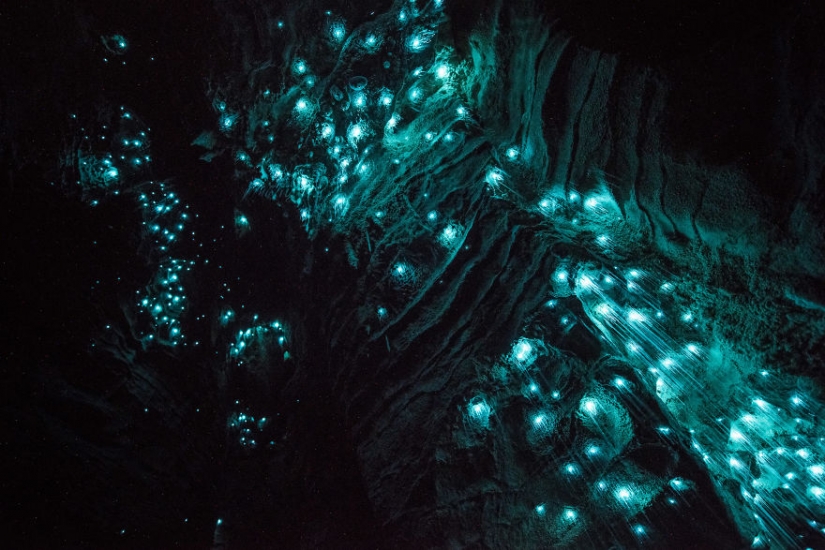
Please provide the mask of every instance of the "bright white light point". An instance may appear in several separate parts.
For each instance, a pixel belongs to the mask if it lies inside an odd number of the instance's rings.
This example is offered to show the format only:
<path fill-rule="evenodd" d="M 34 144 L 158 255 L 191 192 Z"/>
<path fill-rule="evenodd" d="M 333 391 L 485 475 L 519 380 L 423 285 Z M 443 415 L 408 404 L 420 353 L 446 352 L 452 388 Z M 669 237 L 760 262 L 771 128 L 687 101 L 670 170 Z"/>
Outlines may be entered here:
<path fill-rule="evenodd" d="M 670 433 L 670 428 L 666 426 L 661 426 L 656 429 L 658 430 L 659 432 L 666 435 Z"/>
<path fill-rule="evenodd" d="M 580 195 L 576 192 L 575 191 L 571 191 L 568 195 L 568 200 L 572 202 L 574 202 L 580 199 Z"/>
<path fill-rule="evenodd" d="M 730 458 L 729 460 L 729 464 L 731 467 L 738 468 L 742 468 L 743 464 L 736 458 Z"/>
<path fill-rule="evenodd" d="M 793 396 L 791 399 L 792 404 L 796 405 L 800 405 L 804 402 L 803 401 L 799 396 Z"/>
<path fill-rule="evenodd" d="M 554 399 L 559 399 L 560 397 L 560 392 L 558 391 L 554 391 L 551 393 L 551 397 Z"/>
<path fill-rule="evenodd" d="M 636 525 L 633 529 L 636 534 L 639 535 L 644 535 L 646 534 L 646 530 L 644 526 L 640 525 Z"/>
<path fill-rule="evenodd" d="M 434 137 L 434 136 L 433 132 L 426 132 L 424 135 L 424 139 L 428 141 L 431 141 Z"/>
<path fill-rule="evenodd" d="M 625 386 L 627 382 L 626 381 L 626 380 L 620 377 L 616 377 L 613 382 L 616 387 L 621 388 Z"/>
<path fill-rule="evenodd" d="M 577 519 L 578 515 L 576 511 L 574 509 L 570 508 L 566 508 L 564 512 L 564 518 L 571 521 L 575 521 Z"/>
<path fill-rule="evenodd" d="M 807 490 L 816 498 L 821 498 L 825 495 L 825 491 L 822 487 L 816 486 L 812 486 Z"/>
<path fill-rule="evenodd" d="M 808 469 L 811 475 L 816 476 L 823 476 L 825 473 L 825 465 L 819 464 L 809 467 Z"/>
<path fill-rule="evenodd" d="M 522 341 L 517 344 L 514 353 L 515 358 L 519 361 L 523 361 L 527 359 L 532 351 L 532 346 L 527 342 Z"/>
<path fill-rule="evenodd" d="M 699 347 L 695 344 L 688 344 L 686 347 L 687 351 L 693 354 L 698 354 L 700 350 L 699 351 Z"/>
<path fill-rule="evenodd" d="M 510 147 L 512 148 L 507 149 L 506 153 L 507 157 L 511 160 L 514 160 L 518 158 L 519 154 L 519 150 L 515 147 Z"/>
<path fill-rule="evenodd" d="M 593 209 L 598 205 L 598 202 L 596 198 L 592 198 L 587 199 L 584 204 L 585 207 L 592 210 Z"/>
<path fill-rule="evenodd" d="M 480 414 L 483 410 L 483 406 L 480 404 L 475 404 L 473 407 L 473 412 L 476 414 Z"/>
<path fill-rule="evenodd" d="M 465 107 L 461 106 L 459 106 L 456 110 L 457 115 L 461 117 L 463 117 L 467 115 L 467 111 Z"/>
<path fill-rule="evenodd" d="M 634 269 L 628 272 L 628 277 L 634 279 L 638 278 L 641 275 L 639 271 Z"/>
<path fill-rule="evenodd" d="M 632 309 L 627 312 L 627 317 L 628 321 L 633 322 L 642 323 L 647 321 L 647 317 L 643 314 L 637 310 Z"/>
<path fill-rule="evenodd" d="M 362 135 L 363 132 L 361 126 L 357 124 L 355 124 L 350 128 L 349 133 L 349 137 L 351 140 L 355 140 L 359 139 Z"/>
<path fill-rule="evenodd" d="M 612 310 L 609 304 L 605 303 L 600 303 L 595 309 L 596 313 L 597 313 L 602 316 L 606 316 L 610 314 Z"/>
<path fill-rule="evenodd" d="M 605 246 L 609 244 L 610 240 L 609 236 L 605 235 L 599 235 L 596 240 L 599 245 Z"/>
<path fill-rule="evenodd" d="M 308 101 L 302 98 L 298 100 L 296 104 L 296 108 L 299 110 L 303 110 L 307 109 L 308 105 Z"/>
<path fill-rule="evenodd" d="M 738 430 L 734 428 L 733 427 L 730 431 L 730 439 L 734 441 L 741 442 L 746 440 L 746 437 Z"/>
<path fill-rule="evenodd" d="M 593 280 L 589 276 L 585 275 L 581 275 L 577 281 L 579 287 L 585 289 L 589 290 L 593 289 L 597 287 Z"/>
<path fill-rule="evenodd" d="M 504 179 L 504 175 L 500 169 L 492 167 L 488 169 L 485 181 L 492 186 L 499 185 Z"/>
<path fill-rule="evenodd" d="M 570 463 L 572 464 L 567 464 L 564 469 L 567 474 L 574 475 L 579 473 L 579 467 L 575 464 Z"/>
<path fill-rule="evenodd" d="M 805 460 L 809 459 L 810 457 L 810 452 L 806 449 L 800 449 L 796 451 L 796 455 Z"/>
<path fill-rule="evenodd" d="M 566 270 L 558 270 L 554 275 L 554 279 L 558 282 L 563 282 L 567 281 L 568 277 L 568 274 Z"/>
<path fill-rule="evenodd" d="M 582 402 L 582 406 L 584 410 L 591 414 L 595 414 L 598 409 L 598 405 L 596 401 L 592 399 L 587 399 Z"/>
<path fill-rule="evenodd" d="M 769 405 L 768 403 L 760 398 L 758 398 L 753 400 L 753 403 L 763 410 L 767 410 Z"/>
<path fill-rule="evenodd" d="M 344 196 L 337 196 L 334 201 L 334 205 L 337 209 L 341 209 L 345 207 L 348 203 L 348 199 Z"/>
<path fill-rule="evenodd" d="M 595 446 L 590 446 L 587 450 L 587 454 L 593 456 L 597 455 L 600 451 L 599 447 Z"/>
<path fill-rule="evenodd" d="M 626 344 L 626 348 L 630 354 L 635 354 L 642 350 L 641 349 L 639 345 L 634 342 L 631 341 Z"/>
<path fill-rule="evenodd" d="M 533 419 L 533 424 L 537 427 L 541 426 L 545 421 L 545 416 L 541 414 L 537 414 Z"/>
<path fill-rule="evenodd" d="M 438 215 L 436 211 L 430 211 L 427 215 L 428 222 L 429 221 L 436 221 L 438 217 Z"/>
<path fill-rule="evenodd" d="M 534 393 L 538 391 L 538 387 L 535 383 L 531 383 L 529 387 L 529 390 Z"/>
<path fill-rule="evenodd" d="M 545 506 L 542 504 L 535 506 L 535 511 L 537 515 L 542 516 L 545 514 Z"/>
<path fill-rule="evenodd" d="M 619 500 L 625 501 L 631 498 L 632 494 L 628 488 L 622 487 L 616 490 L 615 495 Z"/>
<path fill-rule="evenodd" d="M 442 64 L 437 67 L 436 72 L 436 76 L 441 79 L 444 79 L 448 77 L 450 72 L 449 66 L 445 64 Z"/>

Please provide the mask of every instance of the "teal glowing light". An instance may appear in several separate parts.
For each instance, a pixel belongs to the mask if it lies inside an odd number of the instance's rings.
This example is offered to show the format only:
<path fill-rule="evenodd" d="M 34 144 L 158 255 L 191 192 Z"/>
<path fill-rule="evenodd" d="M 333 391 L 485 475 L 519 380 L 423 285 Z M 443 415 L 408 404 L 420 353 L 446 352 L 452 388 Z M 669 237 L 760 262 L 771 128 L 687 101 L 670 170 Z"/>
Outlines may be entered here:
<path fill-rule="evenodd" d="M 329 32 L 331 38 L 334 42 L 338 43 L 343 41 L 346 35 L 346 30 L 343 22 L 339 21 L 335 21 L 330 25 Z"/>
<path fill-rule="evenodd" d="M 414 53 L 418 53 L 425 50 L 435 35 L 432 31 L 425 29 L 420 29 L 410 35 L 406 41 L 406 47 L 409 52 Z"/>
<path fill-rule="evenodd" d="M 436 77 L 443 80 L 448 78 L 450 75 L 450 67 L 446 63 L 442 63 L 436 67 L 435 72 Z"/>
<path fill-rule="evenodd" d="M 244 228 L 249 228 L 249 220 L 244 214 L 238 213 L 235 218 L 236 227 L 246 229 Z"/>
<path fill-rule="evenodd" d="M 221 116 L 220 122 L 220 126 L 222 130 L 227 131 L 231 130 L 235 125 L 238 119 L 238 115 L 234 114 L 228 114 L 226 113 Z"/>
<path fill-rule="evenodd" d="M 492 413 L 492 409 L 482 396 L 476 396 L 468 404 L 466 413 L 470 423 L 477 428 L 485 429 L 489 428 L 490 417 Z"/>

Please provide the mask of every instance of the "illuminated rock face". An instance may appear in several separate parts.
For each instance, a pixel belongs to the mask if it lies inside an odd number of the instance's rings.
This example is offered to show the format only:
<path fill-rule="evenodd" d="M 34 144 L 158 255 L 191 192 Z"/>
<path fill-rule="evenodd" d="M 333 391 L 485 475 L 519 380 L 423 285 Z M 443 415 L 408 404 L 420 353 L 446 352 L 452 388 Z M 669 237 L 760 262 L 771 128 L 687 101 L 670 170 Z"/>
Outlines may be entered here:
<path fill-rule="evenodd" d="M 100 31 L 99 47 L 81 43 L 61 55 L 95 67 L 57 106 L 65 137 L 27 177 L 51 177 L 62 196 L 45 196 L 38 186 L 15 192 L 39 214 L 14 216 L 9 233 L 27 255 L 44 233 L 56 233 L 59 245 L 11 274 L 27 297 L 51 285 L 65 309 L 40 299 L 63 343 L 31 364 L 20 359 L 11 402 L 21 449 L 14 466 L 33 469 L 10 486 L 22 539 L 165 547 L 181 540 L 244 547 L 709 547 L 821 547 L 825 515 L 825 427 L 822 423 L 823 280 L 821 83 L 813 81 L 824 57 L 814 44 L 819 13 L 797 19 L 784 12 L 751 23 L 757 46 L 712 24 L 713 50 L 642 24 L 617 31 L 605 22 L 637 20 L 617 7 L 560 3 L 556 9 L 494 2 L 472 7 L 401 1 L 326 12 L 308 3 L 282 9 L 268 2 L 217 2 L 205 12 L 176 14 L 215 31 L 192 32 L 188 57 L 153 49 L 150 30 L 125 24 Z M 728 112 L 752 86 L 774 86 L 744 103 L 745 118 Z M 37 337 L 16 328 L 21 355 L 37 353 Z M 767 70 L 742 57 L 750 46 L 774 62 Z M 89 267 L 55 286 L 50 273 L 76 273 L 78 263 Z M 14 301 L 31 321 L 30 301 Z M 68 317 L 87 323 L 66 332 Z M 28 132 L 8 121 L 13 138 Z M 588 25 L 590 9 L 607 10 Z M 23 503 L 34 494 L 46 509 Z M 106 97 L 88 96 L 103 84 Z"/>

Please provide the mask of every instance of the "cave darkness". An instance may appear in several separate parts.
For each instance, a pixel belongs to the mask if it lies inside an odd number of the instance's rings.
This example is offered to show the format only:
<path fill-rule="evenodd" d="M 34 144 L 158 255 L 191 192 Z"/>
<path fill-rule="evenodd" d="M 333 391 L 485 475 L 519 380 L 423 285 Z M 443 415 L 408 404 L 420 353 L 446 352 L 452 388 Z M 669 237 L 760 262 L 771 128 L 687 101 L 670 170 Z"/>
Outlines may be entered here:
<path fill-rule="evenodd" d="M 422 22 L 440 2 L 289 2 L 250 0 L 118 2 L 44 0 L 0 9 L 3 80 L 0 91 L 3 210 L 3 526 L 8 548 L 822 548 L 825 507 L 817 480 L 824 460 L 825 246 L 825 5 L 803 0 L 765 8 L 741 2 L 447 1 L 431 19 L 435 45 L 479 62 L 472 121 L 449 120 L 467 136 L 450 156 L 398 148 L 411 218 L 379 183 L 364 184 L 364 202 L 340 209 L 357 222 L 321 222 L 309 231 L 293 189 L 269 198 L 248 195 L 259 167 L 237 155 L 266 156 L 256 117 L 265 104 L 274 125 L 283 120 L 275 151 L 297 165 L 316 127 L 295 128 L 291 115 L 261 93 L 265 84 L 294 101 L 285 60 L 294 45 L 312 66 L 330 10 L 353 32 L 417 4 Z M 186 203 L 192 237 L 181 234 L 174 256 L 194 262 L 178 327 L 186 340 L 152 343 L 136 295 L 150 299 L 155 275 L 165 257 L 146 236 L 147 215 L 138 196 L 160 183 Z M 699 341 L 703 360 L 677 399 L 648 375 L 653 366 L 615 344 L 644 313 L 633 297 L 665 316 L 690 309 L 692 325 L 648 336 L 651 347 Z M 126 135 L 123 105 L 151 132 L 151 167 L 118 170 L 114 186 L 89 185 L 79 174 L 84 135 Z M 595 273 L 627 282 L 627 325 L 599 324 L 599 307 L 581 278 Z M 596 251 L 582 197 L 608 201 L 616 247 Z M 772 482 L 773 475 L 806 480 L 768 506 L 742 495 Z M 674 280 L 675 294 L 634 291 L 636 268 Z M 343 60 L 327 62 L 344 76 L 379 73 L 384 57 Z M 434 63 L 426 53 L 396 57 L 382 87 L 401 86 L 401 69 Z M 485 171 L 492 157 L 513 181 L 511 191 L 482 193 Z M 225 130 L 219 100 L 237 105 L 247 132 Z M 426 116 L 431 126 L 446 120 L 441 111 L 399 107 L 406 121 Z M 772 428 L 740 445 L 741 429 L 755 415 Z M 539 143 L 534 159 L 509 166 L 504 150 L 523 153 Z M 774 456 L 787 436 L 794 459 L 792 472 Z M 429 172 L 461 183 L 449 189 L 429 185 Z M 609 429 L 587 415 L 590 405 L 613 419 Z M 383 22 L 389 52 L 394 34 L 413 31 Z M 276 38 L 278 17 L 301 30 Z M 548 215 L 545 186 L 564 202 Z M 703 418 L 701 408 L 719 405 L 726 417 Z M 419 220 L 397 230 L 379 217 Z M 449 230 L 461 234 L 461 248 L 445 245 Z M 365 214 L 372 204 L 391 205 L 378 216 Z M 610 484 L 623 476 L 634 481 L 633 490 Z M 129 40 L 121 53 L 111 36 Z M 398 279 L 418 265 L 417 278 Z M 589 456 L 611 448 L 609 459 Z"/>

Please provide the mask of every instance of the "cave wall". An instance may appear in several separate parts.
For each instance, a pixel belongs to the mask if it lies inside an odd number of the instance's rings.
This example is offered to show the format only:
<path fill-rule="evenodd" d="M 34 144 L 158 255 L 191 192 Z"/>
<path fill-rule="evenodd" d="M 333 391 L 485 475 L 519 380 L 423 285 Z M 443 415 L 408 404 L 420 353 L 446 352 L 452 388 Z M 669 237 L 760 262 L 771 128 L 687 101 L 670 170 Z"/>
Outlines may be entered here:
<path fill-rule="evenodd" d="M 552 250 L 531 228 L 535 220 L 499 209 L 497 203 L 469 193 L 463 200 L 474 206 L 475 234 L 468 263 L 444 271 L 445 285 L 429 292 L 395 325 L 369 334 L 348 315 L 370 291 L 342 253 L 314 264 L 314 275 L 305 273 L 303 250 L 280 268 L 303 285 L 298 293 L 281 286 L 272 294 L 287 304 L 302 340 L 336 343 L 332 351 L 304 343 L 298 361 L 273 361 L 283 378 L 268 389 L 259 380 L 226 382 L 222 364 L 200 356 L 199 376 L 159 380 L 145 362 L 160 366 L 173 359 L 124 353 L 118 337 L 105 343 L 121 360 L 90 363 L 91 383 L 74 373 L 55 375 L 45 360 L 14 386 L 27 392 L 47 379 L 51 385 L 31 403 L 17 396 L 7 401 L 25 412 L 13 437 L 26 445 L 31 427 L 53 426 L 42 453 L 81 456 L 86 479 L 111 478 L 112 484 L 78 482 L 46 509 L 58 514 L 79 503 L 78 523 L 141 523 L 156 537 L 181 499 L 197 510 L 191 523 L 208 532 L 220 506 L 234 510 L 235 530 L 227 539 L 269 545 L 280 539 L 306 546 L 329 544 L 338 537 L 413 546 L 444 541 L 456 546 L 540 545 L 545 535 L 520 520 L 546 493 L 563 487 L 553 460 L 533 456 L 530 443 L 508 427 L 528 415 L 523 394 L 504 390 L 499 398 L 501 420 L 490 434 L 479 435 L 460 422 L 478 379 L 500 384 L 486 369 L 517 336 L 531 310 L 541 303 L 555 262 L 574 251 Z M 495 69 L 478 109 L 483 136 L 533 147 L 531 182 L 581 193 L 604 186 L 612 191 L 628 223 L 649 236 L 669 269 L 687 268 L 719 291 L 701 297 L 720 311 L 718 331 L 760 353 L 760 362 L 778 361 L 810 374 L 822 359 L 823 203 L 822 54 L 818 29 L 822 8 L 803 2 L 745 19 L 744 29 L 720 20 L 707 35 L 630 32 L 601 36 L 605 26 L 616 26 L 608 5 L 582 4 L 589 10 L 604 11 L 602 27 L 582 29 L 576 23 L 590 17 L 585 7 L 548 9 L 536 5 L 493 2 L 477 7 L 448 6 L 457 48 L 471 54 L 473 41 L 499 43 L 496 55 L 474 59 Z M 279 451 L 264 460 L 226 449 L 221 430 L 230 407 L 228 386 L 278 410 Z M 217 49 L 179 48 L 209 64 L 258 58 L 276 7 L 258 6 L 225 18 L 231 43 Z M 554 383 L 570 383 L 572 397 L 587 391 L 579 378 L 609 376 L 610 370 L 595 368 L 599 344 L 581 326 L 573 332 L 559 331 L 552 343 L 579 360 L 550 355 L 544 361 Z M 19 203 L 22 166 L 28 178 L 49 170 L 49 149 L 15 145 L 2 152 L 16 167 L 8 203 L 36 209 L 42 197 Z M 202 84 L 201 76 L 177 91 L 172 62 L 161 79 L 179 113 L 160 122 L 169 136 L 180 123 L 193 135 L 199 125 L 188 93 Z M 710 533 L 692 533 L 696 543 L 728 548 L 739 543 L 729 522 L 713 503 L 697 502 L 705 514 L 721 517 Z M 106 514 L 105 495 L 113 490 L 139 500 L 168 490 L 166 506 L 125 507 L 114 520 Z M 218 178 L 190 166 L 186 186 L 211 192 L 200 205 L 234 200 Z M 653 416 L 633 414 L 643 449 L 627 461 L 646 469 L 663 454 L 643 427 Z M 664 474 L 691 472 L 710 494 L 713 487 L 686 455 L 661 459 Z M 8 136 L 29 136 L 25 113 L 39 109 L 31 100 L 18 99 L 19 113 L 3 119 Z M 19 244 L 11 253 L 22 255 L 48 236 L 28 231 L 44 214 L 10 232 Z M 207 420 L 194 419 L 189 391 L 199 393 L 197 402 L 218 401 Z M 133 381 L 117 392 L 94 377 L 121 376 Z M 149 439 L 157 442 L 126 466 L 116 464 Z M 282 220 L 265 240 L 270 243 L 295 227 Z M 171 30 L 191 21 L 184 11 L 161 27 Z M 40 342 L 18 327 L 14 346 Z M 162 138 L 173 150 L 188 145 L 189 136 Z M 104 432 L 83 433 L 80 424 L 103 422 Z M 304 298 L 325 304 L 319 311 L 303 312 Z M 72 82 L 60 64 L 53 64 L 57 82 Z M 36 495 L 56 495 L 43 476 Z M 92 398 L 71 392 L 77 386 L 102 394 Z M 155 408 L 150 424 L 139 419 L 148 404 Z M 84 440 L 103 436 L 107 453 Z M 34 264 L 44 285 L 48 261 Z M 14 463 L 48 461 L 22 453 Z M 15 498 L 25 498 L 26 482 L 13 486 Z M 22 268 L 11 277 L 16 286 L 29 274 Z M 81 37 L 92 34 L 82 22 L 74 22 Z M 114 215 L 94 220 L 101 227 L 114 223 Z M 52 478 L 68 477 L 73 470 L 57 468 Z M 98 412 L 82 419 L 80 411 L 88 404 Z M 295 237 L 285 247 L 312 247 Z M 342 511 L 338 501 L 357 503 L 354 510 Z M 29 213 L 22 208 L 9 218 L 22 221 Z M 665 47 L 677 38 L 689 41 L 687 46 Z M 217 12 L 227 16 L 227 5 L 217 2 Z M 68 255 L 57 258 L 66 266 L 75 261 Z M 655 24 L 668 29 L 666 13 Z M 181 158 L 170 154 L 166 168 Z M 23 97 L 19 86 L 8 97 Z M 551 480 L 536 484 L 539 473 Z M 66 106 L 56 99 L 55 113 Z M 270 258 L 284 251 L 267 249 Z"/>

